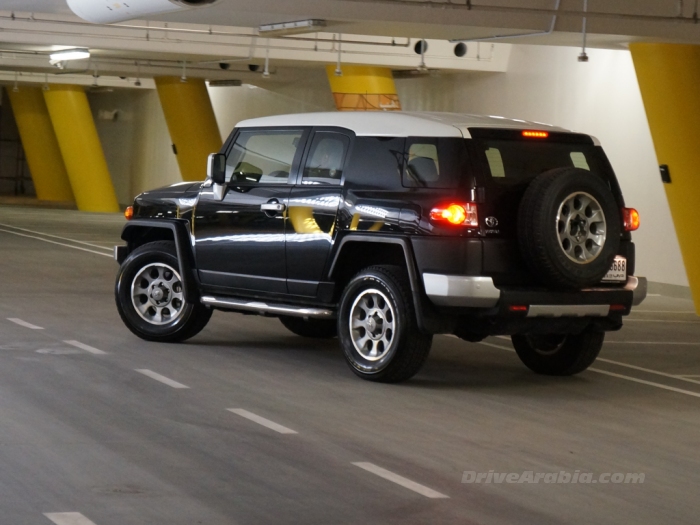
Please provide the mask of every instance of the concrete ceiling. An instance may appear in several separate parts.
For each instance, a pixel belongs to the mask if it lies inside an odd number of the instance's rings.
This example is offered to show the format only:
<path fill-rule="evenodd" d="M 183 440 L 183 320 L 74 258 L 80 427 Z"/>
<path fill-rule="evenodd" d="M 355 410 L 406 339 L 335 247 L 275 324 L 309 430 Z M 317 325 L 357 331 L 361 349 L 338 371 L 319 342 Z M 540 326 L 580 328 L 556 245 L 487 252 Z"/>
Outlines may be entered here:
<path fill-rule="evenodd" d="M 46 63 L 46 54 L 57 46 L 88 46 L 95 57 L 90 64 L 74 64 L 76 71 L 99 68 L 105 74 L 125 76 L 141 75 L 178 74 L 179 62 L 188 61 L 191 75 L 212 78 L 230 78 L 233 72 L 245 81 L 255 81 L 260 75 L 248 71 L 248 63 L 263 65 L 266 45 L 279 79 L 294 80 L 292 69 L 332 63 L 336 60 L 335 34 L 342 34 L 344 42 L 366 40 L 367 46 L 344 44 L 342 54 L 343 61 L 386 65 L 398 69 L 414 69 L 418 62 L 411 46 L 418 38 L 432 39 L 426 59 L 429 67 L 446 71 L 503 71 L 502 43 L 582 46 L 583 0 L 220 0 L 211 7 L 186 10 L 150 17 L 151 33 L 123 26 L 145 27 L 146 22 L 135 21 L 117 26 L 89 26 L 74 15 L 64 0 L 0 0 L 0 70 L 56 74 Z M 662 41 L 700 44 L 700 24 L 695 11 L 697 4 L 691 0 L 588 0 L 586 14 L 587 46 L 620 49 L 632 41 Z M 311 18 L 326 20 L 327 25 L 320 37 L 322 45 L 310 41 L 317 37 L 311 33 L 307 42 L 301 40 L 254 38 L 260 25 Z M 471 54 L 460 61 L 451 56 L 451 39 L 480 40 L 491 47 L 468 46 Z M 227 73 L 218 67 L 219 61 L 232 61 Z M 390 46 L 392 36 L 400 44 L 412 43 L 410 47 Z M 487 52 L 493 55 L 488 61 L 482 59 Z"/>

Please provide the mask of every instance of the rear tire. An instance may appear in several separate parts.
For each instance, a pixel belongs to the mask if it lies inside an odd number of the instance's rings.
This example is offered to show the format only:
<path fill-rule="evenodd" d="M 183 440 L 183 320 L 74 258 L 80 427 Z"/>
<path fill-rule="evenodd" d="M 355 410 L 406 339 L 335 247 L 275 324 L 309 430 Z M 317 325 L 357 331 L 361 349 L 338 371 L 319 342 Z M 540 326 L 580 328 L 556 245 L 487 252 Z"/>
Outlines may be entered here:
<path fill-rule="evenodd" d="M 315 318 L 306 319 L 298 317 L 280 316 L 281 323 L 289 330 L 296 335 L 309 338 L 328 339 L 333 338 L 337 336 L 337 323 L 335 319 L 313 319 Z"/>
<path fill-rule="evenodd" d="M 372 266 L 358 273 L 347 285 L 341 297 L 338 321 L 338 334 L 347 363 L 355 374 L 364 379 L 377 382 L 394 383 L 404 381 L 414 376 L 420 369 L 428 356 L 432 342 L 432 335 L 421 332 L 418 328 L 410 286 L 405 269 L 397 266 Z"/>
<path fill-rule="evenodd" d="M 580 373 L 588 368 L 598 356 L 604 341 L 605 333 L 588 329 L 579 334 L 562 335 L 558 334 L 540 335 L 511 335 L 513 345 L 518 356 L 527 367 L 536 373 L 545 375 L 560 376 L 568 376 Z"/>
<path fill-rule="evenodd" d="M 115 289 L 115 298 L 118 311 L 123 322 L 136 336 L 149 341 L 164 342 L 181 342 L 194 336 L 205 327 L 212 315 L 212 310 L 199 303 L 191 303 L 184 300 L 182 279 L 174 243 L 167 241 L 159 241 L 146 244 L 134 250 L 121 265 L 117 277 Z"/>

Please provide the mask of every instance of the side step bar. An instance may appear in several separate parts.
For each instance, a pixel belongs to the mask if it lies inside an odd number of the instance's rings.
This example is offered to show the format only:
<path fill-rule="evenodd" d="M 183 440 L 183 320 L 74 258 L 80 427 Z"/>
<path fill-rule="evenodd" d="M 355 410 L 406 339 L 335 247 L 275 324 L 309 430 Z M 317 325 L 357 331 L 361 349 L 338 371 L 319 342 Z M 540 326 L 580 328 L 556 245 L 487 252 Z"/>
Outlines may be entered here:
<path fill-rule="evenodd" d="M 336 317 L 336 312 L 330 309 L 326 309 L 277 304 L 268 304 L 263 302 L 241 299 L 225 298 L 209 296 L 203 296 L 201 299 L 202 304 L 213 307 L 232 310 L 256 312 L 262 314 L 285 315 L 284 316 L 332 319 Z"/>

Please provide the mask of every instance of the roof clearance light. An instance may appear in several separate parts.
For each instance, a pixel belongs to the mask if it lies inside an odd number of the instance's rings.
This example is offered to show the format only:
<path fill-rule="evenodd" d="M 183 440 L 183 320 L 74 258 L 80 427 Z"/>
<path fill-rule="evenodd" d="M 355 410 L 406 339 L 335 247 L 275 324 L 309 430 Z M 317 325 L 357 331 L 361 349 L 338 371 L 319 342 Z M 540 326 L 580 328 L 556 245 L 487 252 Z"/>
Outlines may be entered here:
<path fill-rule="evenodd" d="M 623 226 L 625 231 L 629 232 L 637 230 L 640 226 L 640 216 L 637 210 L 632 208 L 623 208 Z"/>
<path fill-rule="evenodd" d="M 432 209 L 430 213 L 430 218 L 436 222 L 447 222 L 453 225 L 462 225 L 472 227 L 478 227 L 478 217 L 476 204 L 472 203 L 458 204 L 453 204 L 437 207 Z"/>
<path fill-rule="evenodd" d="M 543 131 L 526 130 L 522 132 L 522 136 L 526 138 L 539 138 L 541 139 L 548 138 L 549 134 L 548 132 L 544 131 Z"/>

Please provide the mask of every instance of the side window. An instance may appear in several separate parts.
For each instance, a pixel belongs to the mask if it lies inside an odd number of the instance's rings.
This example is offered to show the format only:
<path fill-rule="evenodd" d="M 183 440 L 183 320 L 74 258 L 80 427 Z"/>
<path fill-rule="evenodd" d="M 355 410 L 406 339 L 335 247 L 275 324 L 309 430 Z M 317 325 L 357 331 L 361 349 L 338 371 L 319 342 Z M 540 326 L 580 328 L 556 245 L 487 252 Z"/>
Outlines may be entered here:
<path fill-rule="evenodd" d="M 350 141 L 348 137 L 340 133 L 330 132 L 317 132 L 314 136 L 303 173 L 302 184 L 307 185 L 339 185 L 341 181 L 345 157 L 349 147 Z"/>
<path fill-rule="evenodd" d="M 404 148 L 406 139 L 399 137 L 370 137 L 360 136 L 355 138 L 353 149 L 345 169 L 346 185 L 365 188 L 384 189 L 401 189 L 401 174 L 404 162 Z"/>
<path fill-rule="evenodd" d="M 226 171 L 226 182 L 252 184 L 283 184 L 287 182 L 291 170 L 292 164 L 303 134 L 303 130 L 273 130 L 269 131 L 241 131 L 238 136 L 227 158 Z"/>
<path fill-rule="evenodd" d="M 446 137 L 442 138 L 422 137 L 410 137 L 407 141 L 407 147 L 405 155 L 405 166 L 402 180 L 404 187 L 451 188 L 457 188 L 467 178 L 467 151 L 464 139 Z"/>

